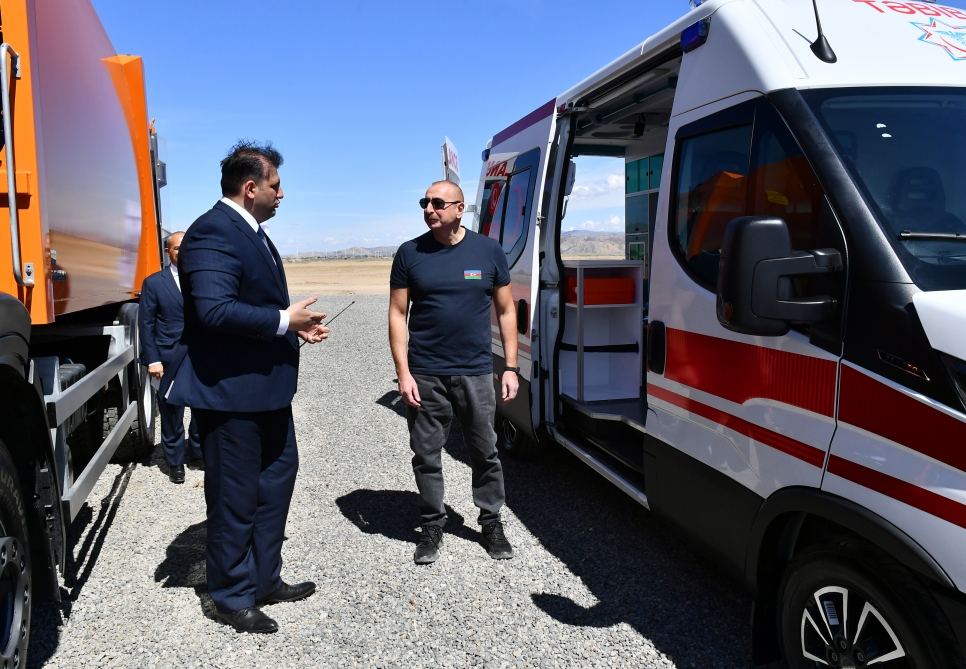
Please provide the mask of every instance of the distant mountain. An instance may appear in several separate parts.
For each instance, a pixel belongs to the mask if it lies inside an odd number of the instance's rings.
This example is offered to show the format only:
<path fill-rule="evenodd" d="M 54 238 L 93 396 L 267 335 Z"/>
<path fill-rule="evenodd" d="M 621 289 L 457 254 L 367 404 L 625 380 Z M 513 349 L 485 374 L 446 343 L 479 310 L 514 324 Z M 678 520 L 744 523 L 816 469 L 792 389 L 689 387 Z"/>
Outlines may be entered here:
<path fill-rule="evenodd" d="M 397 246 L 380 246 L 376 247 L 352 247 L 336 251 L 317 251 L 301 252 L 284 256 L 285 261 L 295 262 L 323 259 L 353 259 L 376 258 L 391 258 L 397 250 Z"/>
<path fill-rule="evenodd" d="M 623 242 L 623 233 L 619 232 L 611 231 L 579 230 L 570 230 L 561 232 L 561 238 L 574 237 L 599 237 L 604 238 L 619 237 Z"/>
<path fill-rule="evenodd" d="M 579 230 L 561 232 L 560 249 L 562 257 L 600 257 L 623 258 L 625 254 L 624 234 L 619 232 L 611 232 Z"/>
<path fill-rule="evenodd" d="M 624 233 L 588 230 L 572 230 L 561 233 L 561 254 L 565 257 L 581 256 L 586 257 L 600 256 L 605 257 L 624 257 Z M 312 251 L 286 255 L 285 260 L 289 262 L 309 261 L 323 259 L 346 259 L 391 258 L 397 250 L 397 246 L 379 246 L 377 247 L 352 247 L 336 251 Z"/>

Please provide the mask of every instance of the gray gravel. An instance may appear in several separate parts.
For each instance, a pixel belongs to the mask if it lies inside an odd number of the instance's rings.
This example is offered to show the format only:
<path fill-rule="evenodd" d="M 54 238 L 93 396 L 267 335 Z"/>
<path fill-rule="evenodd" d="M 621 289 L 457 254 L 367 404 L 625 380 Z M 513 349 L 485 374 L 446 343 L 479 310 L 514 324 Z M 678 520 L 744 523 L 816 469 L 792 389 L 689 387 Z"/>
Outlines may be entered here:
<path fill-rule="evenodd" d="M 562 450 L 553 450 L 536 462 L 504 461 L 508 502 L 504 517 L 517 556 L 511 561 L 492 561 L 481 547 L 466 455 L 457 433 L 451 438 L 444 463 L 451 517 L 440 561 L 425 568 L 412 564 L 417 514 L 407 437 L 386 340 L 384 296 L 323 297 L 322 306 L 332 314 L 355 297 L 357 303 L 337 320 L 330 341 L 303 349 L 300 388 L 294 405 L 301 463 L 284 549 L 286 581 L 316 580 L 320 591 L 307 601 L 270 607 L 282 630 L 274 636 L 241 635 L 205 616 L 212 606 L 204 591 L 204 503 L 201 471 L 188 471 L 186 485 L 169 484 L 157 450 L 151 462 L 110 466 L 72 528 L 72 556 L 62 604 L 44 604 L 35 612 L 29 666 L 65 667 L 397 667 L 747 667 L 749 601 L 724 575 L 670 534 L 669 530 Z"/>

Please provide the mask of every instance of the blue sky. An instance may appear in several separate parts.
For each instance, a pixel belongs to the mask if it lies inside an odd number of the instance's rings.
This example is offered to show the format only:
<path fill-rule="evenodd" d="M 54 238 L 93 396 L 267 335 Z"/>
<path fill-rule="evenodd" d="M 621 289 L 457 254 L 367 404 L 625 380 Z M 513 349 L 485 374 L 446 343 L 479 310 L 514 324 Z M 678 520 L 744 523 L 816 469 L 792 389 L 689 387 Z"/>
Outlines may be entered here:
<path fill-rule="evenodd" d="M 285 199 L 271 225 L 271 235 L 283 253 L 341 249 L 351 246 L 395 245 L 426 230 L 416 203 L 429 182 L 441 177 L 440 145 L 447 134 L 460 150 L 462 176 L 468 200 L 474 200 L 482 150 L 490 136 L 598 69 L 689 9 L 688 0 L 662 0 L 577 2 L 573 0 L 459 0 L 448 2 L 370 0 L 366 2 L 177 0 L 146 4 L 130 0 L 92 0 L 117 52 L 141 55 L 145 61 L 149 114 L 156 118 L 169 182 L 161 195 L 167 229 L 183 229 L 219 197 L 219 162 L 229 146 L 241 138 L 272 141 L 286 158 L 281 173 Z M 624 183 L 604 172 L 586 175 L 588 227 L 623 229 L 612 218 L 620 213 Z M 963 8 L 966 0 L 945 3 Z"/>
<path fill-rule="evenodd" d="M 167 229 L 184 228 L 218 199 L 219 160 L 238 138 L 272 140 L 286 158 L 280 173 L 286 197 L 271 224 L 271 234 L 283 253 L 396 244 L 426 231 L 416 202 L 430 182 L 441 177 L 440 145 L 447 134 L 460 150 L 462 176 L 470 202 L 475 196 L 481 152 L 490 136 L 616 57 L 688 9 L 688 0 L 643 0 L 635 10 L 631 3 L 518 0 L 435 2 L 369 2 L 174 0 L 150 4 L 121 0 L 94 0 L 94 5 L 116 50 L 144 57 L 150 115 L 156 118 L 169 180 L 161 195 Z"/>

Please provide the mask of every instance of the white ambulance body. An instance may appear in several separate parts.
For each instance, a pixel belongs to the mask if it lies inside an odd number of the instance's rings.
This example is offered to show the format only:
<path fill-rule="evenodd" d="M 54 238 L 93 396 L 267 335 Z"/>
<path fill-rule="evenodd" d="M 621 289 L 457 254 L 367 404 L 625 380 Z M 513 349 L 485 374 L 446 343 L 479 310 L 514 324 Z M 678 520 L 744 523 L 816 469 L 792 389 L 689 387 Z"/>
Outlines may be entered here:
<path fill-rule="evenodd" d="M 812 3 L 804 0 L 710 0 L 601 70 L 493 137 L 487 150 L 476 202 L 480 232 L 500 240 L 508 257 L 520 319 L 521 396 L 501 416 L 508 447 L 521 449 L 529 440 L 563 445 L 630 495 L 711 551 L 743 578 L 755 596 L 754 661 L 784 659 L 788 666 L 966 667 L 966 81 L 966 11 L 926 2 L 823 0 L 817 6 L 830 52 L 821 51 Z M 622 156 L 631 189 L 643 193 L 634 206 L 636 248 L 625 261 L 563 261 L 560 239 L 576 156 Z M 495 370 L 502 370 L 502 348 L 494 325 Z"/>

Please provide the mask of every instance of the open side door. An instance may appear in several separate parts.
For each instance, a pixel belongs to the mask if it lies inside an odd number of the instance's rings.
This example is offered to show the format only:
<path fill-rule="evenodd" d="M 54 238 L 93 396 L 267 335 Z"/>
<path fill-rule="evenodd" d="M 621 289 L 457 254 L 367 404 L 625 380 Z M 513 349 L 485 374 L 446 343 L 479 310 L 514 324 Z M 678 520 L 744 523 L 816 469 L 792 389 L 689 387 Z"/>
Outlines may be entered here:
<path fill-rule="evenodd" d="M 536 437 L 541 397 L 538 350 L 533 346 L 538 334 L 535 311 L 541 238 L 545 190 L 543 186 L 556 128 L 556 100 L 551 100 L 495 136 L 487 153 L 481 175 L 477 208 L 479 219 L 479 233 L 497 240 L 506 254 L 511 276 L 512 295 L 517 308 L 520 378 L 520 391 L 516 400 L 507 405 L 498 405 L 499 414 L 508 420 L 514 429 L 532 438 Z M 491 324 L 494 370 L 497 380 L 505 367 L 505 356 L 497 320 L 493 314 Z"/>

